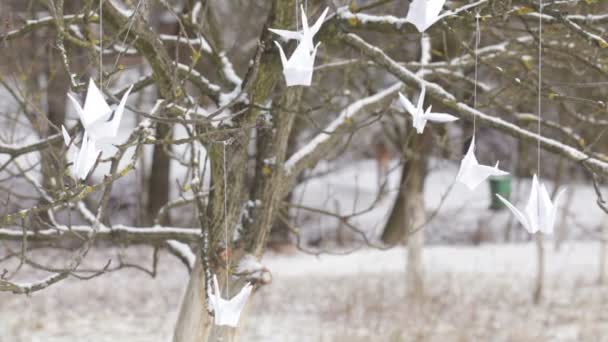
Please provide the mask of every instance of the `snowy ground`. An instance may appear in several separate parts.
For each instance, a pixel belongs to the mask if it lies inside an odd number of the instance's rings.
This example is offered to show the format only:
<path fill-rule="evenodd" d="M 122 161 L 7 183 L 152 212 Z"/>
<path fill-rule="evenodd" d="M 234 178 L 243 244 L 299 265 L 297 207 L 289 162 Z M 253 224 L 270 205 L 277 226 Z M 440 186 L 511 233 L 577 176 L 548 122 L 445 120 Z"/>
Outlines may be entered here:
<path fill-rule="evenodd" d="M 479 247 L 429 247 L 426 251 L 425 260 L 427 268 L 427 298 L 417 302 L 405 296 L 404 273 L 405 253 L 400 247 L 389 251 L 363 250 L 347 256 L 323 256 L 319 258 L 303 254 L 283 255 L 269 254 L 263 261 L 273 272 L 273 282 L 254 294 L 244 325 L 242 341 L 558 341 L 608 341 L 608 287 L 596 286 L 598 244 L 578 242 L 565 244 L 559 253 L 548 247 L 548 271 L 546 299 L 539 307 L 531 303 L 534 275 L 534 246 L 530 244 L 502 245 L 483 245 Z M 141 271 L 127 270 L 105 275 L 85 282 L 72 279 L 29 297 L 0 293 L 0 342 L 37 341 L 123 341 L 128 342 L 166 341 L 170 335 L 187 275 L 183 267 L 171 256 L 163 255 L 159 267 L 159 274 L 155 280 Z M 117 255 L 116 249 L 92 254 L 88 262 L 101 264 Z M 128 253 L 126 258 L 149 259 L 150 250 L 142 247 Z"/>
<path fill-rule="evenodd" d="M 520 241 L 529 239 L 529 235 L 517 225 L 512 216 L 507 210 L 494 211 L 489 209 L 491 200 L 489 182 L 484 182 L 473 192 L 455 181 L 459 165 L 453 161 L 433 159 L 429 168 L 430 172 L 425 181 L 425 204 L 429 220 L 425 228 L 428 242 L 434 244 L 465 243 L 469 244 L 476 241 L 503 241 L 507 225 L 512 227 L 511 238 Z M 336 163 L 321 163 L 313 173 L 324 176 L 315 178 L 297 187 L 292 200 L 307 207 L 311 207 L 347 215 L 358 212 L 365 213 L 354 218 L 350 221 L 372 239 L 377 239 L 381 233 L 397 194 L 401 170 L 394 162 L 388 177 L 387 186 L 387 195 L 376 203 L 377 195 L 376 164 L 374 160 L 351 161 L 347 166 L 336 169 Z M 596 196 L 592 184 L 568 183 L 560 185 L 567 190 L 560 205 L 561 210 L 557 220 L 556 230 L 567 238 L 596 237 L 592 232 L 597 230 L 606 214 L 595 204 Z M 313 241 L 325 237 L 329 240 L 334 239 L 339 222 L 335 217 L 311 214 L 305 210 L 293 210 L 296 224 L 306 227 L 302 231 L 304 241 Z M 511 200 L 519 207 L 523 209 L 528 198 L 531 179 L 513 179 Z M 547 188 L 551 192 L 555 186 L 547 181 Z M 372 210 L 366 211 L 371 204 L 375 204 Z"/>
<path fill-rule="evenodd" d="M 596 286 L 598 250 L 596 242 L 566 242 L 559 253 L 554 252 L 552 241 L 547 241 L 548 276 L 545 302 L 536 307 L 531 303 L 535 266 L 534 246 L 530 244 L 484 245 L 476 247 L 433 245 L 425 250 L 427 298 L 420 302 L 407 297 L 404 283 L 405 253 L 400 247 L 386 252 L 364 249 L 346 256 L 266 255 L 264 262 L 273 273 L 273 283 L 259 290 L 253 298 L 244 325 L 242 341 L 286 342 L 295 341 L 608 341 L 608 287 Z M 188 276 L 185 270 L 172 256 L 163 255 L 156 280 L 133 268 L 108 274 L 85 282 L 71 279 L 29 297 L 0 293 L 0 342 L 126 341 L 131 342 L 167 341 L 170 337 L 180 299 Z M 431 242 L 465 241 L 477 229 L 502 231 L 510 216 L 504 211 L 498 213 L 487 210 L 490 198 L 486 186 L 473 193 L 452 185 L 456 171 L 456 163 L 438 161 L 427 179 L 425 197 L 429 215 L 441 207 L 440 213 L 427 226 Z M 344 214 L 366 208 L 376 197 L 375 164 L 371 161 L 361 161 L 321 178 L 316 178 L 296 190 L 294 200 L 303 205 L 339 211 Z M 571 234 L 596 229 L 604 216 L 594 204 L 593 189 L 587 185 L 567 184 L 573 196 L 564 227 Z M 354 223 L 373 238 L 377 236 L 393 202 L 399 171 L 395 169 L 390 178 L 388 195 L 371 211 L 354 219 Z M 336 219 L 311 215 L 302 210 L 292 213 L 308 240 L 323 236 L 328 241 L 334 240 L 337 224 Z M 143 247 L 129 247 L 127 251 L 99 248 L 87 258 L 87 264 L 98 268 L 110 259 L 116 261 L 118 252 L 125 254 L 125 259 L 149 267 L 152 251 Z M 48 253 L 38 256 L 35 260 L 58 264 L 67 258 Z M 520 206 L 527 193 L 527 180 L 522 180 L 514 195 Z M 26 270 L 19 275 L 26 280 L 34 276 Z M 316 171 L 323 172 L 323 164 Z"/>

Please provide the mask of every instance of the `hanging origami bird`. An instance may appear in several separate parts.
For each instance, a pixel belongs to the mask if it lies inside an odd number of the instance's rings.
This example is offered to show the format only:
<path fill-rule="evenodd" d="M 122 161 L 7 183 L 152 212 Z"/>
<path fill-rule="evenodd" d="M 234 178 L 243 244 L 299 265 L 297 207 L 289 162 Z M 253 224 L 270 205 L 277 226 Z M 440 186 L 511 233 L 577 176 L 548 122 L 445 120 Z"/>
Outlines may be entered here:
<path fill-rule="evenodd" d="M 275 41 L 275 43 L 279 49 L 281 60 L 283 67 L 283 71 L 287 86 L 293 86 L 300 85 L 309 87 L 311 83 L 317 49 L 320 44 L 314 45 L 313 40 L 314 36 L 320 29 L 329 8 L 326 8 L 313 26 L 309 28 L 308 23 L 304 9 L 301 6 L 303 30 L 299 31 L 292 31 L 276 29 L 268 29 L 272 32 L 280 36 L 286 40 L 294 39 L 300 42 L 290 57 L 287 58 L 284 51 L 279 43 Z"/>
<path fill-rule="evenodd" d="M 449 114 L 431 112 L 432 106 L 429 106 L 426 111 L 423 108 L 426 90 L 425 86 L 423 84 L 416 108 L 403 94 L 399 93 L 400 103 L 412 117 L 413 126 L 416 130 L 418 134 L 422 134 L 426 125 L 427 121 L 431 121 L 443 123 L 458 120 L 458 118 Z"/>
<path fill-rule="evenodd" d="M 214 321 L 215 325 L 237 327 L 241 313 L 251 293 L 253 287 L 249 283 L 244 286 L 239 293 L 229 300 L 222 299 L 216 275 L 214 275 L 213 277 L 214 293 L 209 292 L 208 295 L 210 304 L 213 310 L 214 316 Z"/>
<path fill-rule="evenodd" d="M 415 25 L 419 32 L 424 32 L 439 19 L 439 14 L 444 5 L 447 0 L 414 0 L 409 7 L 408 13 L 405 20 Z"/>
<path fill-rule="evenodd" d="M 68 152 L 71 165 L 71 171 L 73 176 L 78 178 L 84 180 L 94 166 L 98 157 L 102 150 L 97 149 L 94 141 L 90 138 L 85 130 L 80 148 L 73 146 L 70 153 L 70 151 Z M 65 144 L 69 147 L 72 140 L 64 126 L 62 126 L 62 133 Z"/>
<path fill-rule="evenodd" d="M 127 98 L 132 90 L 133 86 L 128 89 L 123 96 L 117 108 L 113 111 L 105 100 L 103 95 L 97 87 L 92 79 L 90 79 L 85 102 L 83 109 L 77 100 L 70 94 L 67 94 L 76 109 L 80 118 L 81 122 L 89 136 L 97 145 L 108 144 L 114 144 L 118 135 L 119 127 L 125 107 Z"/>
<path fill-rule="evenodd" d="M 536 174 L 533 177 L 532 187 L 527 204 L 523 213 L 519 210 L 507 200 L 502 197 L 498 194 L 495 195 L 505 204 L 527 231 L 531 234 L 538 232 L 549 234 L 553 233 L 556 216 L 559 203 L 564 190 L 560 191 L 552 202 L 548 192 L 544 184 L 539 184 Z"/>
<path fill-rule="evenodd" d="M 474 190 L 477 186 L 491 176 L 501 176 L 506 175 L 509 173 L 498 169 L 498 161 L 494 167 L 479 164 L 475 156 L 475 136 L 473 136 L 467 152 L 462 160 L 459 171 L 457 175 L 456 180 L 468 187 L 470 190 Z"/>

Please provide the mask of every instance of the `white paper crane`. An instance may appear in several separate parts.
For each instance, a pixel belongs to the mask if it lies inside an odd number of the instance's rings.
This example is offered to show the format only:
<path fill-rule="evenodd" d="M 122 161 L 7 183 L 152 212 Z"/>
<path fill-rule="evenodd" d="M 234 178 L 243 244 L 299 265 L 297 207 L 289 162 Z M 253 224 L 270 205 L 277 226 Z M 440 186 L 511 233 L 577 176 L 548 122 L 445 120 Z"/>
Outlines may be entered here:
<path fill-rule="evenodd" d="M 82 139 L 81 147 L 79 148 L 72 146 L 70 151 L 68 151 L 71 164 L 71 171 L 73 176 L 78 178 L 84 180 L 94 166 L 97 159 L 101 151 L 95 147 L 95 143 L 88 135 L 86 131 L 85 132 Z M 70 147 L 71 139 L 67 131 L 63 125 L 62 127 L 62 132 L 64 141 L 66 146 Z"/>
<path fill-rule="evenodd" d="M 103 95 L 97 87 L 92 79 L 90 79 L 85 102 L 83 108 L 75 98 L 70 93 L 68 96 L 72 102 L 77 111 L 81 121 L 86 131 L 90 137 L 97 144 L 115 144 L 118 133 L 120 124 L 124 111 L 127 99 L 133 87 L 132 85 L 125 93 L 116 109 L 113 111 L 105 100 Z"/>
<path fill-rule="evenodd" d="M 539 184 L 536 174 L 533 177 L 532 187 L 527 204 L 523 213 L 519 210 L 507 200 L 497 194 L 496 195 L 509 209 L 515 216 L 518 220 L 531 235 L 537 232 L 548 234 L 553 233 L 556 216 L 559 203 L 564 190 L 560 191 L 552 202 L 548 192 L 544 184 Z"/>
<path fill-rule="evenodd" d="M 405 20 L 415 25 L 419 32 L 424 32 L 440 18 L 439 14 L 444 5 L 447 0 L 413 0 L 409 7 L 408 13 Z"/>
<path fill-rule="evenodd" d="M 443 113 L 435 113 L 431 112 L 432 106 L 429 106 L 426 111 L 423 108 L 426 90 L 425 86 L 423 84 L 416 108 L 403 94 L 399 93 L 400 103 L 412 117 L 413 126 L 416 130 L 418 134 L 422 134 L 426 125 L 427 121 L 431 121 L 443 123 L 458 120 L 458 118 L 452 115 Z"/>
<path fill-rule="evenodd" d="M 509 173 L 498 169 L 498 161 L 494 167 L 479 164 L 479 163 L 475 156 L 475 136 L 473 136 L 467 152 L 462 160 L 459 171 L 457 175 L 456 180 L 466 186 L 471 190 L 473 190 L 490 176 L 501 176 L 506 175 Z"/>
<path fill-rule="evenodd" d="M 208 295 L 210 303 L 214 313 L 214 321 L 215 325 L 237 327 L 241 313 L 251 293 L 253 287 L 248 283 L 242 288 L 240 292 L 229 300 L 222 299 L 216 275 L 213 276 L 214 293 L 209 292 Z"/>
<path fill-rule="evenodd" d="M 303 7 L 301 7 L 303 28 L 301 31 L 292 31 L 277 29 L 268 29 L 272 32 L 280 36 L 286 40 L 294 39 L 300 42 L 288 60 L 280 44 L 276 40 L 275 43 L 279 49 L 284 74 L 287 86 L 294 86 L 299 85 L 306 86 L 310 86 L 312 79 L 315 58 L 318 47 L 321 44 L 314 45 L 313 40 L 314 36 L 320 29 L 329 9 L 327 7 L 312 27 L 308 27 L 308 22 Z"/>

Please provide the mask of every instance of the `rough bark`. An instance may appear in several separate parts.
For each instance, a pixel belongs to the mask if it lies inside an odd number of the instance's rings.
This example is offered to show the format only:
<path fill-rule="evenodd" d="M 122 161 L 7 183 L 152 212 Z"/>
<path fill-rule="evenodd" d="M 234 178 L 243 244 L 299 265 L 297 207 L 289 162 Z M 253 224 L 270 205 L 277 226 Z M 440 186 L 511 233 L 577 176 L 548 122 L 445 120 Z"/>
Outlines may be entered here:
<path fill-rule="evenodd" d="M 227 219 L 231 235 L 233 233 L 247 195 L 251 196 L 255 208 L 250 208 L 250 219 L 243 222 L 243 239 L 247 243 L 228 250 L 228 254 L 233 255 L 235 263 L 237 252 L 250 253 L 260 258 L 281 201 L 284 196 L 284 169 L 275 167 L 264 168 L 264 161 L 274 158 L 276 165 L 282 165 L 285 158 L 287 143 L 295 114 L 287 111 L 272 113 L 275 130 L 268 130 L 265 135 L 258 134 L 256 168 L 256 185 L 249 194 L 244 189 L 248 163 L 248 150 L 250 131 L 234 140 L 226 149 L 228 193 L 224 194 L 224 146 L 214 145 L 207 146 L 212 173 L 212 189 L 206 215 L 209 219 L 210 251 L 214 251 L 223 240 L 225 219 Z M 207 329 L 208 320 L 195 312 L 204 310 L 206 303 L 203 295 L 196 297 L 185 297 L 175 331 L 174 342 L 233 341 L 238 338 L 238 330 L 214 327 Z M 267 101 L 280 78 L 280 62 L 276 54 L 272 53 L 272 37 L 265 28 L 260 36 L 262 44 L 258 49 L 263 49 L 257 77 L 251 87 L 250 103 L 263 103 Z M 293 20 L 292 1 L 274 0 L 265 26 L 272 27 L 286 27 Z M 260 109 L 253 107 L 238 120 L 238 124 L 249 125 L 256 122 L 258 117 L 263 113 Z M 204 280 L 190 280 L 186 293 L 204 293 Z M 287 90 L 285 103 L 288 108 L 296 103 L 302 90 Z M 227 270 L 217 269 L 218 278 L 225 278 L 219 275 Z M 201 277 L 202 273 L 193 273 L 192 277 Z M 236 293 L 241 288 L 236 285 L 232 290 Z M 223 215 L 225 203 L 227 216 Z"/>
<path fill-rule="evenodd" d="M 173 342 L 205 341 L 210 332 L 211 324 L 207 311 L 199 304 L 205 301 L 204 292 L 203 293 L 205 276 L 204 274 L 202 264 L 198 258 L 193 270 L 190 275 L 190 278 L 183 297 L 177 322 L 174 331 Z"/>

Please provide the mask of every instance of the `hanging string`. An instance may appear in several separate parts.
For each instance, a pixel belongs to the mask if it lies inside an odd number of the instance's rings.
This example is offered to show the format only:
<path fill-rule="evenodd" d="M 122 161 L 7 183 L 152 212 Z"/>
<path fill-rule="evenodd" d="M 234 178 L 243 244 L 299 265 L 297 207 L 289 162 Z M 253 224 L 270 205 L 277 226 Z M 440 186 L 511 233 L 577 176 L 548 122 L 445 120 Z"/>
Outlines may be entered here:
<path fill-rule="evenodd" d="M 227 203 L 227 172 L 226 153 L 226 149 L 227 141 L 223 141 L 223 162 L 224 184 L 224 224 L 225 228 L 226 262 L 226 282 L 225 287 L 226 295 L 228 295 L 229 283 L 229 275 L 230 261 L 229 263 L 230 255 L 229 247 L 228 230 Z"/>
<path fill-rule="evenodd" d="M 477 105 L 478 71 L 478 52 L 480 41 L 480 24 L 479 26 L 480 15 L 478 11 L 476 14 L 476 23 L 474 57 L 475 62 L 474 69 L 474 81 L 473 104 L 473 108 L 477 110 Z M 476 113 L 473 117 L 473 137 L 476 133 L 476 118 L 477 116 Z"/>
<path fill-rule="evenodd" d="M 295 0 L 295 11 L 296 27 L 296 31 L 299 31 L 299 19 L 298 10 L 299 12 L 298 5 L 299 1 L 297 0 Z"/>
<path fill-rule="evenodd" d="M 103 10 L 102 3 L 103 5 L 103 0 L 99 0 L 99 41 L 100 47 L 99 68 L 99 81 L 100 91 L 104 92 L 103 91 Z"/>
<path fill-rule="evenodd" d="M 138 15 L 139 11 L 139 9 L 143 1 L 144 0 L 139 0 L 132 15 L 130 17 L 128 22 L 128 26 L 123 40 L 121 44 L 122 48 L 118 53 L 113 64 L 112 71 L 116 70 L 118 63 L 124 52 L 128 50 L 126 43 L 127 40 L 133 24 L 137 15 Z M 106 86 L 109 86 L 111 80 L 111 76 L 106 82 Z"/>
<path fill-rule="evenodd" d="M 420 75 L 423 80 L 424 78 L 424 67 L 426 63 L 426 60 L 424 55 L 425 53 L 424 48 L 425 48 L 424 44 L 425 45 L 424 39 L 425 39 L 425 31 L 421 32 L 421 36 L 420 40 L 421 50 L 420 48 L 421 53 L 420 64 L 421 62 L 420 71 Z"/>
<path fill-rule="evenodd" d="M 538 134 L 537 141 L 537 172 L 539 179 L 541 176 L 541 168 L 540 164 L 541 150 L 541 133 L 542 91 L 542 41 L 543 23 L 542 19 L 543 13 L 543 1 L 541 0 L 539 2 L 539 26 L 538 49 L 538 111 L 537 134 Z"/>

